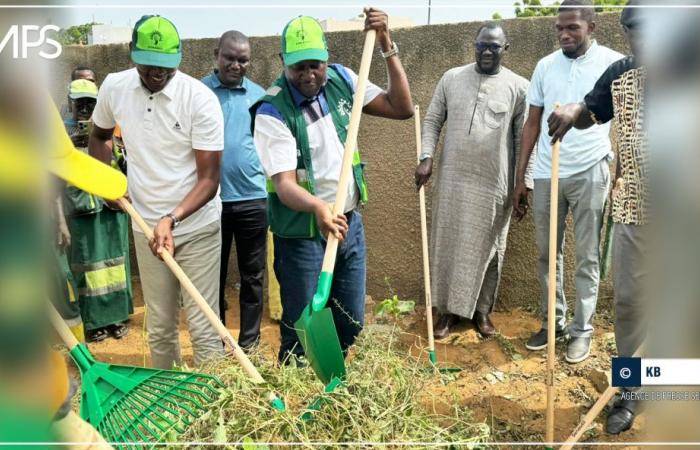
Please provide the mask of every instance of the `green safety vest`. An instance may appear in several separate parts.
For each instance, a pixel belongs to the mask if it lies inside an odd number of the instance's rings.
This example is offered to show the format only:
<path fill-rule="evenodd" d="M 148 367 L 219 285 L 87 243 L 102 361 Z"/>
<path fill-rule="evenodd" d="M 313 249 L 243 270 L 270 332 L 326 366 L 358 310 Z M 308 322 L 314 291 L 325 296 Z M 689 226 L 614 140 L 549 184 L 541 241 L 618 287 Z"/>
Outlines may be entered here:
<path fill-rule="evenodd" d="M 253 117 L 253 127 L 255 113 L 262 102 L 269 102 L 279 110 L 287 127 L 295 138 L 298 147 L 296 172 L 297 184 L 312 194 L 315 192 L 314 174 L 305 119 L 300 109 L 295 104 L 286 78 L 283 73 L 266 92 L 265 96 L 253 105 L 250 110 Z M 293 210 L 282 203 L 276 193 L 272 179 L 267 179 L 268 200 L 267 205 L 267 215 L 271 230 L 275 235 L 286 238 L 313 238 L 319 235 L 318 228 L 314 214 Z M 327 81 L 323 89 L 333 122 L 341 144 L 345 144 L 353 99 L 353 89 L 337 72 L 333 66 L 329 66 L 327 73 Z M 355 149 L 353 156 L 353 177 L 360 194 L 360 202 L 364 205 L 367 201 L 367 189 L 359 150 Z"/>

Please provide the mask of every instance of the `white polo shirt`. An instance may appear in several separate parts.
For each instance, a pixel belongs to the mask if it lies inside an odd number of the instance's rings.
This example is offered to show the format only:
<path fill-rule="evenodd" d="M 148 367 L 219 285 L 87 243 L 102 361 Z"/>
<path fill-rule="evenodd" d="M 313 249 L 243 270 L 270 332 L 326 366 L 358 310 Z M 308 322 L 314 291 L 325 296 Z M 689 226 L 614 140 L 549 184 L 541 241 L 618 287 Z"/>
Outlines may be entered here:
<path fill-rule="evenodd" d="M 533 175 L 534 179 L 551 179 L 551 138 L 548 134 L 547 120 L 554 108 L 555 103 L 564 104 L 581 102 L 593 88 L 596 82 L 607 68 L 614 62 L 622 58 L 622 54 L 593 42 L 585 54 L 575 59 L 568 58 L 559 50 L 541 59 L 536 66 L 530 84 L 527 98 L 530 105 L 544 108 L 541 124 Z M 572 128 L 565 136 L 560 145 L 560 178 L 566 178 L 585 171 L 607 156 L 612 157 L 611 144 L 609 138 L 610 123 L 602 125 L 595 125 L 583 130 Z"/>
<path fill-rule="evenodd" d="M 101 86 L 92 119 L 97 127 L 109 129 L 119 124 L 126 150 L 128 167 L 127 174 L 129 195 L 134 206 L 149 226 L 154 227 L 162 216 L 172 211 L 194 187 L 197 181 L 195 154 L 194 149 L 205 151 L 223 151 L 224 143 L 222 110 L 215 94 L 200 81 L 178 71 L 162 91 L 153 94 L 143 87 L 136 69 L 132 69 L 108 75 Z M 173 231 L 173 235 L 180 235 L 192 232 L 219 219 L 221 207 L 219 196 L 215 195 L 213 199 L 186 219 Z M 134 231 L 141 232 L 134 223 Z"/>

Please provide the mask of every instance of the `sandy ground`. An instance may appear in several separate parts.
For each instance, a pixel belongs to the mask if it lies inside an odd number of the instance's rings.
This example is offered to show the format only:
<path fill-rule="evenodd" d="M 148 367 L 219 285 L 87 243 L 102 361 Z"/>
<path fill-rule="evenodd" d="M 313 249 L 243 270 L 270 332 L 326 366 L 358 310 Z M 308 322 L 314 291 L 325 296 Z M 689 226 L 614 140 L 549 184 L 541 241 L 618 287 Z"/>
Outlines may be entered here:
<path fill-rule="evenodd" d="M 489 339 L 481 339 L 469 321 L 459 325 L 457 332 L 436 344 L 437 360 L 442 367 L 462 367 L 451 382 L 433 388 L 417 399 L 428 407 L 444 411 L 454 404 L 467 405 L 473 412 L 475 421 L 485 421 L 491 428 L 493 442 L 537 442 L 543 439 L 545 425 L 546 393 L 544 381 L 546 365 L 545 352 L 531 352 L 525 348 L 525 340 L 539 328 L 539 321 L 534 314 L 523 310 L 495 311 L 492 317 L 501 334 Z M 596 324 L 592 356 L 581 364 L 571 365 L 564 361 L 564 344 L 557 347 L 557 361 L 555 417 L 555 440 L 565 440 L 601 393 L 595 389 L 593 372 L 608 373 L 614 346 L 611 323 L 604 318 L 599 318 Z M 137 279 L 135 283 L 135 312 L 129 323 L 130 329 L 129 335 L 120 340 L 108 339 L 100 343 L 90 344 L 90 349 L 100 361 L 142 366 L 150 364 L 143 326 L 144 310 L 140 286 Z M 603 432 L 605 416 L 604 411 L 583 438 L 589 442 L 614 442 L 622 444 L 620 448 L 637 448 L 623 443 L 643 441 L 644 415 L 637 420 L 633 429 L 619 436 L 609 436 Z M 416 353 L 427 346 L 424 311 L 420 310 L 400 321 L 401 338 L 407 350 Z M 278 349 L 279 329 L 277 324 L 270 320 L 266 306 L 262 327 L 262 338 L 267 348 Z M 227 323 L 236 338 L 238 333 L 237 290 L 228 286 L 227 291 L 230 307 L 227 313 Z M 181 323 L 180 341 L 183 360 L 192 365 L 192 350 L 184 319 Z M 387 326 L 375 323 L 368 305 L 367 326 Z M 604 448 L 589 443 L 584 448 Z M 501 448 L 515 448 L 506 444 Z"/>

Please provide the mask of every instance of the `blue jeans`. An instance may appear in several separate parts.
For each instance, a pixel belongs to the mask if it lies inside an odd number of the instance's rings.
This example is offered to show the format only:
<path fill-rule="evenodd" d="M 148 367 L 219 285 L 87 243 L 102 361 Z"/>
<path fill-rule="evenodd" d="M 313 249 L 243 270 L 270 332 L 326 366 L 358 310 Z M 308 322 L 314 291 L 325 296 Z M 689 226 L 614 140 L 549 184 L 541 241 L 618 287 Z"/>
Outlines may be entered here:
<path fill-rule="evenodd" d="M 303 310 L 310 302 L 316 290 L 325 250 L 326 240 L 322 237 L 304 239 L 296 238 L 282 238 L 274 235 L 274 270 L 280 285 L 280 293 L 283 312 L 280 325 L 281 345 L 278 357 L 280 362 L 284 362 L 290 355 L 302 356 L 303 351 L 294 328 L 294 322 L 299 319 Z M 363 326 L 366 285 L 366 254 L 364 228 L 361 214 L 355 210 L 346 214 L 349 228 L 346 239 L 340 243 L 336 261 L 331 292 L 328 304 L 332 311 L 341 346 L 344 353 L 352 345 Z"/>

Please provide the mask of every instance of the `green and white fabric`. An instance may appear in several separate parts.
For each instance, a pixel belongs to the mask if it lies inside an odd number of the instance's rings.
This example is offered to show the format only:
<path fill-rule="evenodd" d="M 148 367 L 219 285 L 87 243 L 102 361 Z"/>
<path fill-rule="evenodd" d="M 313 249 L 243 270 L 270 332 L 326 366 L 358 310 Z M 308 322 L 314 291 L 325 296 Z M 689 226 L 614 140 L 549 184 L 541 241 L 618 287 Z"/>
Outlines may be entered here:
<path fill-rule="evenodd" d="M 133 310 L 129 255 L 128 218 L 125 213 L 107 208 L 100 199 L 72 186 L 67 186 L 64 193 L 64 209 L 66 213 L 66 219 L 71 235 L 71 245 L 69 255 L 70 269 L 74 278 L 83 322 L 87 331 L 126 321 Z"/>
<path fill-rule="evenodd" d="M 357 77 L 350 69 L 337 65 L 330 65 L 327 72 L 327 82 L 319 95 L 313 98 L 305 98 L 281 75 L 268 90 L 266 96 L 251 109 L 255 115 L 254 138 L 257 152 L 268 180 L 268 217 L 272 231 L 275 235 L 292 238 L 313 237 L 317 234 L 315 219 L 312 214 L 302 213 L 286 208 L 277 198 L 271 178 L 278 173 L 296 170 L 297 183 L 317 197 L 328 203 L 334 203 L 339 179 L 345 140 Z M 350 184 L 344 211 L 348 212 L 367 201 L 367 190 L 360 153 L 356 150 L 353 161 L 354 183 Z M 363 104 L 367 104 L 384 91 L 369 82 Z"/>

